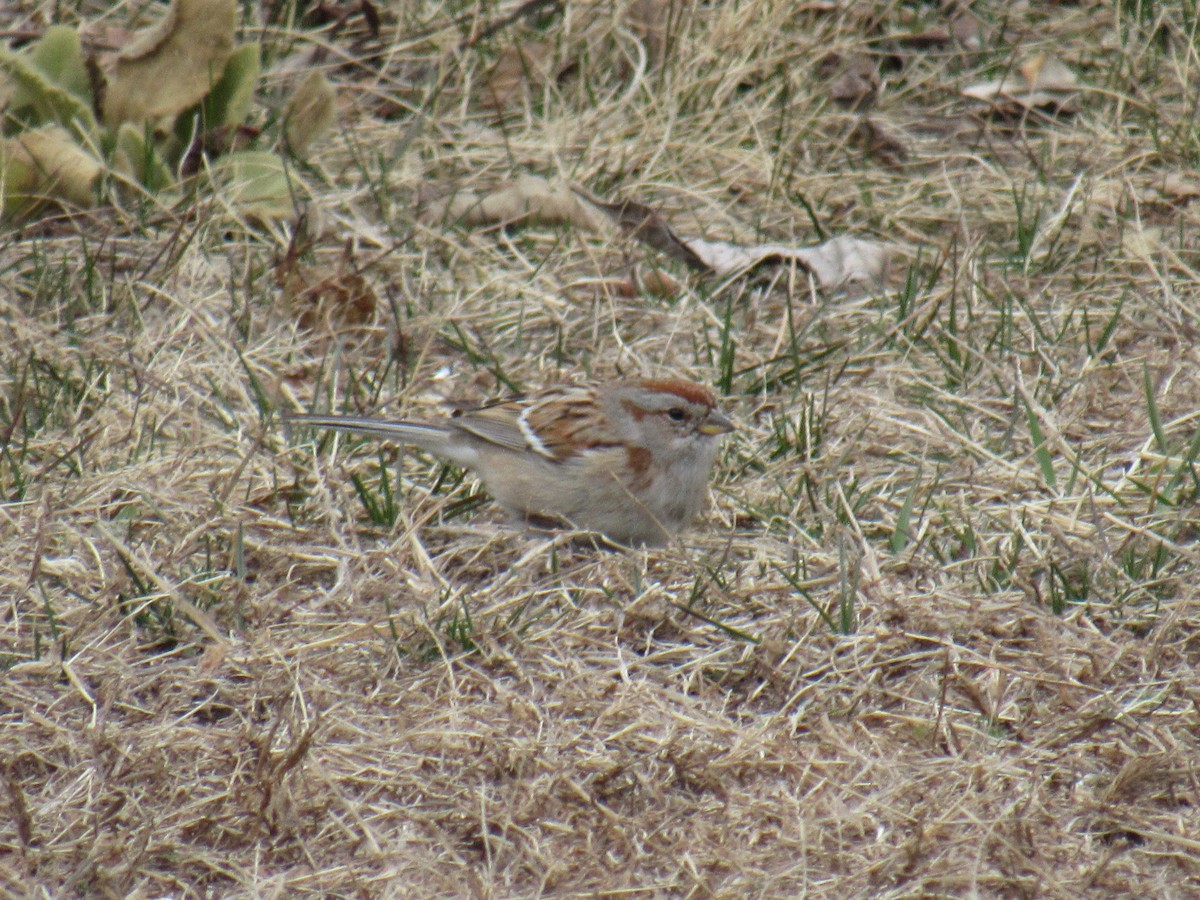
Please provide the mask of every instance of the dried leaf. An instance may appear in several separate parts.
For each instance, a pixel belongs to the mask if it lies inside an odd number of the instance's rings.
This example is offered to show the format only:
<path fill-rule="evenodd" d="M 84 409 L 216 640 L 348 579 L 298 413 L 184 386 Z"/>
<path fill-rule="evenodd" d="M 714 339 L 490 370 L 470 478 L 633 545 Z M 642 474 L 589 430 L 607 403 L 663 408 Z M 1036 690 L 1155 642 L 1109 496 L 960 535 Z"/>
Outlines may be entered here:
<path fill-rule="evenodd" d="M 232 50 L 236 20 L 236 0 L 175 0 L 169 12 L 159 24 L 136 37 L 128 47 L 102 67 L 105 71 L 103 108 L 106 121 L 113 124 L 128 120 L 138 121 L 176 115 L 201 101 L 209 92 L 224 70 Z"/>
<path fill-rule="evenodd" d="M 379 304 L 378 297 L 370 283 L 355 267 L 351 246 L 347 242 L 336 269 L 303 264 L 299 259 L 299 251 L 293 242 L 284 258 L 276 265 L 275 276 L 284 301 L 302 328 L 336 334 L 348 327 L 368 324 L 374 320 Z"/>
<path fill-rule="evenodd" d="M 635 268 L 628 276 L 611 278 L 589 279 L 574 283 L 571 289 L 590 288 L 601 296 L 613 296 L 625 298 L 633 298 L 641 296 L 651 296 L 666 300 L 674 299 L 682 289 L 680 282 L 665 272 L 655 269 L 642 273 Z"/>
<path fill-rule="evenodd" d="M 1134 259 L 1146 260 L 1154 258 L 1161 253 L 1164 245 L 1163 238 L 1163 229 L 1159 227 L 1134 224 L 1122 232 L 1121 251 Z"/>
<path fill-rule="evenodd" d="M 820 288 L 831 289 L 853 284 L 877 284 L 886 277 L 892 251 L 884 244 L 846 236 L 839 236 L 814 247 L 796 247 L 774 244 L 744 246 L 726 242 L 698 239 L 683 239 L 684 243 L 716 274 L 726 276 L 745 274 L 765 264 L 795 262 L 811 274 Z"/>
<path fill-rule="evenodd" d="M 1078 107 L 1080 84 L 1077 75 L 1056 57 L 1040 52 L 1027 60 L 1003 78 L 973 85 L 961 91 L 966 97 L 991 103 L 996 110 L 1003 113 L 1016 113 L 1036 108 L 1061 113 L 1073 113 Z"/>
<path fill-rule="evenodd" d="M 1163 196 L 1175 202 L 1185 202 L 1200 196 L 1200 179 L 1191 174 L 1182 174 L 1178 172 L 1172 172 L 1166 174 L 1156 185 Z"/>
<path fill-rule="evenodd" d="M 964 48 L 968 50 L 978 50 L 982 47 L 989 36 L 983 22 L 968 9 L 962 9 L 953 16 L 950 24 L 952 33 L 956 41 Z"/>
<path fill-rule="evenodd" d="M 1069 91 L 1075 89 L 1079 83 L 1077 75 L 1064 63 L 1056 57 L 1040 52 L 1021 65 L 1018 70 L 1032 90 Z"/>
<path fill-rule="evenodd" d="M 889 41 L 899 45 L 920 49 L 939 47 L 955 42 L 965 50 L 978 50 L 983 45 L 986 31 L 980 19 L 968 10 L 962 9 L 951 16 L 948 25 L 938 25 L 919 31 L 901 33 L 889 35 Z"/>
<path fill-rule="evenodd" d="M 952 36 L 950 29 L 945 26 L 938 25 L 917 31 L 910 31 L 888 34 L 889 41 L 899 46 L 921 49 L 927 49 L 942 46 L 951 42 Z"/>
<path fill-rule="evenodd" d="M 680 282 L 664 271 L 657 269 L 653 269 L 642 273 L 634 270 L 633 278 L 639 286 L 639 293 L 667 300 L 675 298 L 680 292 L 682 288 Z"/>
<path fill-rule="evenodd" d="M 479 194 L 473 191 L 462 191 L 428 204 L 422 217 L 427 222 L 451 221 L 467 225 L 568 224 L 594 231 L 610 230 L 610 219 L 562 181 L 551 182 L 540 176 L 525 174 L 489 193 Z"/>
<path fill-rule="evenodd" d="M 649 207 L 632 201 L 608 203 L 580 194 L 582 199 L 609 215 L 624 232 L 639 241 L 695 269 L 704 270 L 708 266 L 677 235 L 660 213 Z"/>
<path fill-rule="evenodd" d="M 312 70 L 304 79 L 289 99 L 285 112 L 285 138 L 287 149 L 298 157 L 303 157 L 311 143 L 325 132 L 334 123 L 336 108 L 336 94 L 334 88 L 319 70 Z"/>
<path fill-rule="evenodd" d="M 722 276 L 743 275 L 765 264 L 796 261 L 812 274 L 820 287 L 828 289 L 855 283 L 871 283 L 880 281 L 885 277 L 891 251 L 882 244 L 849 237 L 838 237 L 816 247 L 794 247 L 770 244 L 751 246 L 679 236 L 660 214 L 646 206 L 630 202 L 611 204 L 589 199 L 593 205 L 611 214 L 624 231 L 640 241 L 683 262 L 693 268 Z"/>
<path fill-rule="evenodd" d="M 900 131 L 872 117 L 863 116 L 856 123 L 849 135 L 852 144 L 861 148 L 866 154 L 877 158 L 886 165 L 896 168 L 909 157 L 908 142 Z"/>
<path fill-rule="evenodd" d="M 726 276 L 745 274 L 767 263 L 795 262 L 812 274 L 819 287 L 829 289 L 853 283 L 875 283 L 885 278 L 891 250 L 883 244 L 841 236 L 816 247 L 793 247 L 782 245 L 747 246 L 679 236 L 660 213 L 650 207 L 632 201 L 606 202 L 559 182 L 550 182 L 540 176 L 524 175 L 496 191 L 482 195 L 466 191 L 430 204 L 423 217 L 427 221 L 450 220 L 470 225 L 491 224 L 511 225 L 520 223 L 571 224 L 599 233 L 612 232 L 614 226 L 637 240 L 701 272 Z"/>
<path fill-rule="evenodd" d="M 551 80 L 550 61 L 554 48 L 550 42 L 542 40 L 532 40 L 521 44 L 510 45 L 502 53 L 486 79 L 484 105 L 496 110 L 502 110 L 519 103 L 529 90 L 538 90 Z"/>
<path fill-rule="evenodd" d="M 227 656 L 229 647 L 225 642 L 212 642 L 207 644 L 197 663 L 198 674 L 204 677 L 210 677 L 222 666 Z"/>
<path fill-rule="evenodd" d="M 870 57 L 863 54 L 855 54 L 845 57 L 835 54 L 830 54 L 823 59 L 819 68 L 824 77 L 832 81 L 829 90 L 830 98 L 841 105 L 856 109 L 863 108 L 873 103 L 877 96 L 881 81 L 875 61 Z"/>

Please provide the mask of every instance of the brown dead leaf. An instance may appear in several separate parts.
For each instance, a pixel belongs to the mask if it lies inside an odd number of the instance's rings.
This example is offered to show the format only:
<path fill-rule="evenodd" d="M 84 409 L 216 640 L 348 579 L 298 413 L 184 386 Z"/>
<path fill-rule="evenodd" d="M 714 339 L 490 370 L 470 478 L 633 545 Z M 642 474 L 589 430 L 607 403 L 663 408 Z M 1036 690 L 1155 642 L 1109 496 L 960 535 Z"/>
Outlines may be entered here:
<path fill-rule="evenodd" d="M 223 664 L 228 654 L 228 645 L 219 641 L 207 644 L 197 663 L 198 674 L 205 677 L 212 676 Z"/>
<path fill-rule="evenodd" d="M 929 49 L 943 46 L 950 43 L 952 36 L 950 29 L 942 25 L 936 25 L 922 30 L 909 32 L 902 32 L 889 35 L 889 40 L 897 45 L 917 49 Z"/>
<path fill-rule="evenodd" d="M 631 201 L 608 203 L 581 193 L 580 197 L 589 205 L 604 212 L 625 233 L 642 243 L 695 269 L 704 270 L 707 265 L 676 234 L 662 215 L 650 207 Z"/>
<path fill-rule="evenodd" d="M 628 276 L 622 277 L 591 279 L 578 282 L 570 286 L 572 289 L 589 288 L 602 296 L 613 296 L 627 299 L 644 296 L 649 296 L 665 300 L 675 299 L 683 288 L 680 282 L 667 273 L 657 269 L 653 269 L 643 272 L 635 267 Z"/>
<path fill-rule="evenodd" d="M 490 192 L 481 194 L 468 189 L 427 204 L 421 219 L 427 222 L 459 222 L 465 225 L 572 224 L 590 231 L 612 230 L 609 218 L 564 182 L 548 180 L 540 176 L 524 174 Z"/>
<path fill-rule="evenodd" d="M 792 262 L 802 266 L 822 289 L 834 289 L 854 283 L 868 284 L 884 280 L 892 250 L 883 244 L 844 236 L 814 247 L 797 247 L 769 244 L 751 246 L 679 236 L 661 214 L 649 206 L 631 201 L 607 202 L 560 182 L 551 182 L 539 176 L 525 175 L 486 195 L 467 190 L 429 204 L 423 217 L 426 222 L 457 221 L 470 225 L 493 224 L 572 224 L 583 229 L 604 234 L 618 230 L 700 272 L 726 277 L 747 274 L 763 265 Z"/>
<path fill-rule="evenodd" d="M 862 116 L 855 124 L 849 135 L 851 144 L 862 149 L 865 154 L 878 159 L 885 165 L 896 168 L 909 157 L 908 142 L 899 130 L 869 116 Z"/>
<path fill-rule="evenodd" d="M 983 22 L 968 9 L 962 9 L 951 17 L 950 28 L 955 39 L 962 48 L 969 50 L 978 50 L 983 46 L 989 36 Z"/>
<path fill-rule="evenodd" d="M 961 92 L 966 97 L 990 103 L 994 110 L 1002 114 L 1017 114 L 1033 109 L 1041 109 L 1056 113 L 1069 114 L 1078 111 L 1081 85 L 1076 74 L 1058 58 L 1045 53 L 1037 53 L 1002 78 L 972 85 Z"/>
<path fill-rule="evenodd" d="M 569 284 L 565 290 L 565 295 L 572 300 L 577 299 L 578 293 L 584 290 L 589 296 L 599 299 L 610 299 L 614 298 L 631 299 L 639 295 L 635 281 L 627 277 L 610 277 L 585 279 Z"/>
<path fill-rule="evenodd" d="M 635 269 L 633 276 L 640 286 L 639 293 L 667 300 L 675 298 L 680 292 L 682 288 L 680 282 L 664 271 L 657 269 L 641 272 Z"/>
<path fill-rule="evenodd" d="M 823 289 L 834 289 L 853 284 L 875 285 L 886 279 L 892 252 L 890 248 L 881 243 L 845 236 L 838 236 L 820 245 L 805 247 L 771 244 L 745 246 L 722 241 L 709 241 L 701 239 L 684 239 L 684 243 L 716 274 L 725 277 L 746 274 L 764 265 L 797 263 L 812 276 L 817 286 Z"/>
<path fill-rule="evenodd" d="M 917 31 L 904 32 L 889 35 L 889 41 L 897 45 L 918 49 L 941 47 L 953 43 L 965 50 L 975 51 L 983 46 L 986 33 L 984 26 L 980 19 L 967 9 L 961 9 L 950 16 L 946 24 L 937 25 Z"/>
<path fill-rule="evenodd" d="M 1018 67 L 1018 72 L 1025 80 L 1031 90 L 1058 91 L 1073 91 L 1078 85 L 1078 77 L 1068 66 L 1056 57 L 1045 53 L 1038 53 Z"/>
<path fill-rule="evenodd" d="M 796 247 L 770 244 L 746 246 L 720 241 L 710 241 L 678 235 L 659 213 L 641 204 L 630 202 L 607 204 L 588 197 L 588 202 L 609 213 L 628 235 L 698 270 L 724 277 L 747 274 L 763 265 L 791 262 L 798 263 L 810 273 L 820 288 L 833 289 L 855 283 L 869 284 L 882 281 L 886 276 L 891 250 L 882 244 L 849 237 L 838 237 L 816 247 Z"/>
<path fill-rule="evenodd" d="M 1157 226 L 1150 226 L 1138 223 L 1134 223 L 1122 232 L 1121 251 L 1134 259 L 1147 260 L 1154 258 L 1161 253 L 1164 245 L 1164 229 Z"/>
<path fill-rule="evenodd" d="M 137 35 L 124 50 L 99 64 L 104 82 L 102 106 L 106 121 L 112 125 L 127 120 L 140 121 L 175 115 L 199 102 L 208 92 L 224 68 L 232 49 L 236 22 L 236 0 L 175 0 L 168 13 L 158 25 Z"/>
<path fill-rule="evenodd" d="M 1200 196 L 1200 179 L 1192 174 L 1184 174 L 1177 172 L 1172 172 L 1165 175 L 1156 183 L 1156 187 L 1165 198 L 1177 203 L 1185 203 Z"/>
<path fill-rule="evenodd" d="M 875 61 L 867 55 L 858 53 L 845 56 L 830 53 L 820 63 L 819 70 L 825 78 L 831 81 L 829 92 L 830 98 L 840 105 L 855 109 L 861 109 L 870 106 L 877 97 L 881 81 Z"/>
<path fill-rule="evenodd" d="M 284 302 L 302 329 L 337 334 L 348 328 L 368 324 L 374 320 L 379 301 L 373 287 L 355 267 L 351 246 L 347 241 L 336 269 L 301 263 L 297 243 L 294 239 L 286 254 L 276 265 L 275 276 Z"/>
<path fill-rule="evenodd" d="M 528 92 L 538 90 L 551 80 L 552 74 L 550 65 L 554 47 L 548 40 L 531 40 L 523 43 L 514 43 L 504 50 L 488 75 L 485 84 L 484 105 L 498 111 L 517 105 L 526 97 Z"/>

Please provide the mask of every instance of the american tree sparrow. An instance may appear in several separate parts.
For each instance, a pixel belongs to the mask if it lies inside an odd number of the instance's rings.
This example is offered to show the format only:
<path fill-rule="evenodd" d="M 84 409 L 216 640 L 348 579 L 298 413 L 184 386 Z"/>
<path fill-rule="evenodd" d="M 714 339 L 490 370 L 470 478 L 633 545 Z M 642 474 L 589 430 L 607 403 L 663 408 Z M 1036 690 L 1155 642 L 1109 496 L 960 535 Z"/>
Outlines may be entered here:
<path fill-rule="evenodd" d="M 579 529 L 598 532 L 617 543 L 658 545 L 689 524 L 705 502 L 710 473 L 722 435 L 734 429 L 730 420 L 718 410 L 715 395 L 704 386 L 681 380 L 632 380 L 590 385 L 567 385 L 548 388 L 526 399 L 500 403 L 458 413 L 444 422 L 434 424 L 334 415 L 290 415 L 291 423 L 399 439 L 476 472 L 489 492 L 512 513 L 523 519 L 541 516 L 561 517 Z"/>

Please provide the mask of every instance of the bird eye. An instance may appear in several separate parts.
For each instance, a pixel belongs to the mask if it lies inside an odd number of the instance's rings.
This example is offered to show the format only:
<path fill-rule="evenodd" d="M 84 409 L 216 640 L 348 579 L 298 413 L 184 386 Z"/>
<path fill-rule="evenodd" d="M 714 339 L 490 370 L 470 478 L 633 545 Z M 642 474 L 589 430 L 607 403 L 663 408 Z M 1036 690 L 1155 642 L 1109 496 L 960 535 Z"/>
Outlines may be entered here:
<path fill-rule="evenodd" d="M 686 416 L 686 412 L 683 408 L 677 407 L 673 407 L 667 410 L 667 417 L 673 421 L 678 422 L 685 420 Z"/>

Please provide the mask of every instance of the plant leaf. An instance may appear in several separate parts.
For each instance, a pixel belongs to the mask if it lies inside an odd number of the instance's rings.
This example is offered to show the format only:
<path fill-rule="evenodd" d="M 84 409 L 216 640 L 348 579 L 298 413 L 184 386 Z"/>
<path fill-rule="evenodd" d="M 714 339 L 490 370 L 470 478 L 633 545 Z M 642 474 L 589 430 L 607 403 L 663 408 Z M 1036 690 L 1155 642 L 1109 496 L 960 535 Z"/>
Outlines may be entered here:
<path fill-rule="evenodd" d="M 1069 114 L 1077 111 L 1082 87 L 1076 74 L 1056 57 L 1038 52 L 999 79 L 974 84 L 961 91 L 965 97 L 990 103 L 999 112 L 1010 113 L 1037 108 Z"/>
<path fill-rule="evenodd" d="M 104 169 L 103 165 L 83 149 L 66 129 L 57 124 L 51 124 L 5 139 L 0 145 L 0 187 L 3 191 L 2 206 L 5 218 L 27 216 L 48 202 L 54 201 L 76 207 L 92 207 L 96 201 L 96 184 Z"/>
<path fill-rule="evenodd" d="M 205 128 L 210 130 L 223 126 L 233 126 L 245 122 L 261 72 L 260 48 L 258 44 L 245 44 L 236 48 L 229 57 L 221 77 L 204 99 L 202 106 L 202 120 Z"/>
<path fill-rule="evenodd" d="M 795 262 L 811 274 L 820 288 L 834 288 L 853 283 L 870 284 L 883 281 L 887 274 L 892 251 L 885 244 L 842 235 L 815 246 L 802 247 L 774 244 L 740 245 L 722 241 L 709 241 L 697 238 L 682 238 L 683 243 L 712 270 L 720 275 L 744 274 L 765 264 Z"/>
<path fill-rule="evenodd" d="M 120 125 L 117 132 L 117 144 L 112 163 L 113 169 L 140 183 L 149 191 L 157 193 L 172 184 L 174 180 L 170 169 L 161 158 L 153 141 L 149 140 L 145 128 L 131 122 L 125 122 Z"/>
<path fill-rule="evenodd" d="M 90 102 L 91 84 L 78 30 L 64 25 L 53 25 L 43 35 L 29 50 L 29 58 L 41 71 L 57 85 L 67 90 L 84 102 Z"/>
<path fill-rule="evenodd" d="M 175 0 L 169 12 L 159 24 L 138 36 L 106 66 L 103 99 L 104 118 L 111 124 L 173 116 L 196 104 L 210 92 L 224 70 L 232 51 L 236 21 L 236 0 Z"/>
<path fill-rule="evenodd" d="M 71 89 L 55 81 L 54 77 L 43 70 L 35 60 L 36 53 L 17 53 L 0 46 L 0 72 L 8 74 L 14 89 L 6 111 L 8 115 L 24 113 L 30 116 L 35 126 L 56 123 L 71 129 L 80 137 L 89 136 L 94 132 L 96 123 L 91 107 Z"/>
<path fill-rule="evenodd" d="M 216 172 L 225 194 L 240 214 L 264 222 L 291 218 L 295 213 L 293 195 L 300 183 L 297 177 L 287 169 L 283 159 L 275 152 L 243 150 L 232 153 L 222 158 Z"/>
<path fill-rule="evenodd" d="M 285 139 L 287 149 L 298 157 L 303 157 L 310 145 L 333 125 L 336 109 L 336 94 L 334 88 L 319 70 L 311 70 L 289 99 L 285 112 Z"/>

